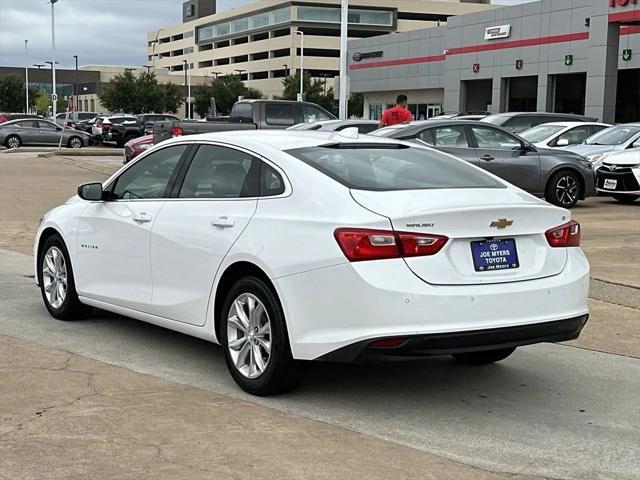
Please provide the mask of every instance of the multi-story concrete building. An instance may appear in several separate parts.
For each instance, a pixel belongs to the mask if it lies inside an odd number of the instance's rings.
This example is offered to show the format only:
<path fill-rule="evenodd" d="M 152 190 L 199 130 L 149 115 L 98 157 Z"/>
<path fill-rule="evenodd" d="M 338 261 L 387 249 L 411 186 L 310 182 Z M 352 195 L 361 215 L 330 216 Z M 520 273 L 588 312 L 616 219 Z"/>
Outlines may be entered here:
<path fill-rule="evenodd" d="M 518 111 L 543 111 L 585 114 L 609 122 L 640 121 L 640 7 L 638 0 L 544 0 L 450 18 L 446 26 L 424 29 L 382 37 L 349 41 L 349 72 L 352 92 L 362 92 L 365 97 L 365 117 L 378 118 L 382 110 L 394 102 L 397 94 L 403 93 L 409 96 L 409 106 L 416 118 L 428 118 L 442 109 L 449 111 L 486 110 L 493 112 Z"/>
<path fill-rule="evenodd" d="M 191 66 L 193 74 L 205 76 L 236 74 L 248 82 L 248 86 L 259 89 L 266 95 L 276 95 L 282 93 L 282 79 L 291 72 L 298 70 L 304 41 L 304 69 L 315 78 L 332 78 L 339 74 L 340 0 L 264 0 L 215 14 L 215 0 L 190 0 L 184 4 L 183 23 L 162 28 L 147 35 L 148 65 L 168 69 L 172 72 L 183 71 L 187 65 Z M 385 0 L 349 0 L 349 35 L 350 39 L 375 37 L 386 34 L 445 24 L 450 16 L 490 9 L 489 0 L 396 0 L 392 2 Z"/>

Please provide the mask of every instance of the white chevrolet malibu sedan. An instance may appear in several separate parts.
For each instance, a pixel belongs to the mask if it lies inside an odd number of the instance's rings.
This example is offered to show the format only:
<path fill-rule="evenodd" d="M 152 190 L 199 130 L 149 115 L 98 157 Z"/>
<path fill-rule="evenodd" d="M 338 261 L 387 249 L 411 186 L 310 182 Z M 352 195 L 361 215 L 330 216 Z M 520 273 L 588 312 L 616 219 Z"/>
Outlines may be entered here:
<path fill-rule="evenodd" d="M 485 364 L 505 359 L 519 346 L 577 338 L 588 317 L 589 264 L 580 248 L 580 229 L 568 210 L 552 206 L 476 167 L 447 154 L 423 146 L 377 137 L 360 136 L 350 129 L 339 133 L 305 132 L 231 132 L 184 137 L 158 144 L 104 182 L 81 185 L 76 196 L 44 215 L 35 242 L 36 274 L 46 308 L 56 319 L 76 319 L 89 307 L 100 308 L 222 344 L 231 376 L 242 389 L 260 396 L 285 391 L 296 385 L 306 360 L 355 361 L 384 358 L 411 359 L 446 353 L 467 364 Z"/>

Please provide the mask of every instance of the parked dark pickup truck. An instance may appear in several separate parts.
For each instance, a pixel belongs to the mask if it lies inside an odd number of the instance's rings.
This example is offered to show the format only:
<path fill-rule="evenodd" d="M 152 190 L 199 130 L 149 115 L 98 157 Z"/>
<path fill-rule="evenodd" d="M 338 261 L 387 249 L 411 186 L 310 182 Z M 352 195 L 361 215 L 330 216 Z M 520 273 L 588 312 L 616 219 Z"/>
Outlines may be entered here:
<path fill-rule="evenodd" d="M 179 121 L 179 118 L 173 115 L 165 114 L 143 114 L 138 116 L 137 122 L 124 122 L 120 124 L 114 124 L 110 130 L 103 135 L 102 142 L 114 142 L 118 147 L 122 147 L 126 143 L 133 139 L 153 132 L 153 128 L 156 123 L 170 121 L 170 122 Z"/>
<path fill-rule="evenodd" d="M 154 145 L 171 137 L 221 131 L 235 130 L 278 129 L 284 129 L 295 124 L 335 119 L 333 115 L 317 105 L 312 103 L 281 100 L 242 100 L 234 103 L 229 117 L 222 117 L 212 118 L 205 121 L 189 121 L 157 122 L 154 126 Z"/>

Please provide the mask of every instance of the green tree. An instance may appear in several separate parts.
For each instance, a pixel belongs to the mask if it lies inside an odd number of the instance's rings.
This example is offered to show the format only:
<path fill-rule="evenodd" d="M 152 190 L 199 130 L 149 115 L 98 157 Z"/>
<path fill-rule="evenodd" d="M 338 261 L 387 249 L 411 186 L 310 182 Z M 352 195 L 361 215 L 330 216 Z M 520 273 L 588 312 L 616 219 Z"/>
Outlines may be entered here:
<path fill-rule="evenodd" d="M 46 115 L 51 102 L 50 96 L 47 92 L 43 90 L 38 90 L 34 97 L 34 105 L 38 114 Z"/>
<path fill-rule="evenodd" d="M 217 112 L 220 115 L 228 115 L 234 103 L 241 97 L 247 99 L 262 98 L 262 94 L 259 90 L 247 87 L 238 75 L 228 75 L 219 77 L 213 80 L 207 85 L 196 87 L 194 94 L 194 111 L 203 117 L 210 113 L 211 99 L 215 99 Z"/>
<path fill-rule="evenodd" d="M 8 75 L 0 79 L 0 111 L 11 112 L 22 112 L 25 108 L 25 92 L 23 79 L 17 75 Z"/>
<path fill-rule="evenodd" d="M 127 112 L 132 112 L 135 101 L 136 85 L 136 79 L 131 69 L 127 69 L 122 74 L 118 74 L 108 83 L 103 86 L 101 91 L 98 95 L 101 104 L 108 110 L 114 112 L 120 111 Z"/>
<path fill-rule="evenodd" d="M 333 97 L 333 88 L 326 89 L 326 84 L 322 81 L 311 78 L 310 74 L 306 72 L 303 79 L 303 85 L 305 101 L 317 104 L 336 116 L 338 112 L 338 103 Z M 283 94 L 278 98 L 286 100 L 296 100 L 300 87 L 300 77 L 298 72 L 294 73 L 296 74 L 285 77 L 282 82 L 283 86 Z"/>
<path fill-rule="evenodd" d="M 155 73 L 143 72 L 139 76 L 135 81 L 135 96 L 131 111 L 136 114 L 151 112 L 159 112 L 164 110 L 164 94 L 163 90 L 159 85 Z"/>
<path fill-rule="evenodd" d="M 185 97 L 181 89 L 176 84 L 169 82 L 163 86 L 163 90 L 164 112 L 177 112 L 180 106 L 184 101 Z"/>
<path fill-rule="evenodd" d="M 361 93 L 356 93 L 350 96 L 348 103 L 348 116 L 351 117 L 353 116 L 358 118 L 362 118 L 364 114 L 364 95 Z"/>

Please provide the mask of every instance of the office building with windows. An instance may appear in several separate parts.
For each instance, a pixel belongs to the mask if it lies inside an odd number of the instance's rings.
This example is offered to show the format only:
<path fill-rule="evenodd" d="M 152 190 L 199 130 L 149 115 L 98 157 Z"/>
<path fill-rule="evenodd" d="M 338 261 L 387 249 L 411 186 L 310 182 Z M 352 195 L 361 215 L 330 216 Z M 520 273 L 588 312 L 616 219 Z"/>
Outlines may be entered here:
<path fill-rule="evenodd" d="M 164 27 L 147 34 L 147 62 L 149 66 L 167 69 L 171 72 L 183 71 L 189 64 L 194 75 L 214 77 L 221 75 L 239 74 L 250 87 L 259 89 L 266 96 L 279 95 L 282 91 L 282 78 L 299 69 L 302 56 L 305 70 L 315 79 L 328 79 L 333 85 L 333 78 L 339 74 L 340 14 L 340 0 L 326 0 L 321 3 L 311 0 L 263 0 L 215 14 L 215 0 L 191 0 L 184 3 L 183 24 Z M 445 24 L 450 16 L 490 9 L 489 0 L 399 0 L 392 2 L 381 0 L 349 0 L 349 39 L 368 38 Z"/>

